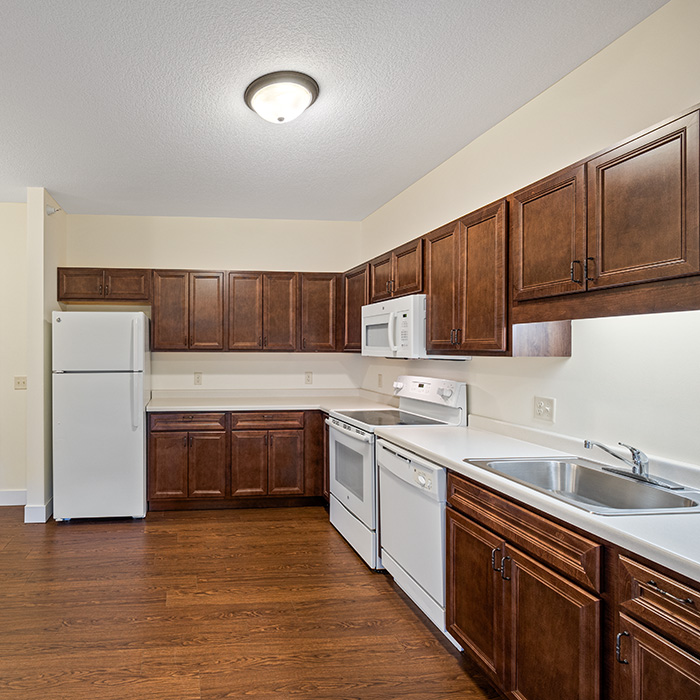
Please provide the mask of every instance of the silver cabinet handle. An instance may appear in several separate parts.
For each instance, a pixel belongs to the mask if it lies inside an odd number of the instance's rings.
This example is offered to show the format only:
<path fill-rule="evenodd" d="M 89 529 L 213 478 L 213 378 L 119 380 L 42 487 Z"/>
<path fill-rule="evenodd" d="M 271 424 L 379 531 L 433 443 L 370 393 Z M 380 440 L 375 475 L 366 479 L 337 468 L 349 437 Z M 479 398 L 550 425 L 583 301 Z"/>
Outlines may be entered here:
<path fill-rule="evenodd" d="M 669 592 L 662 589 L 658 585 L 654 580 L 649 580 L 646 584 L 656 592 L 673 600 L 679 603 L 687 605 L 694 606 L 695 604 L 693 599 L 689 598 L 681 598 L 676 596 Z"/>
<path fill-rule="evenodd" d="M 629 637 L 631 633 L 624 631 L 617 634 L 616 639 L 615 651 L 616 659 L 620 664 L 629 664 L 629 661 L 621 658 L 621 639 L 625 636 Z"/>
<path fill-rule="evenodd" d="M 501 578 L 506 581 L 507 581 L 511 580 L 510 576 L 506 576 L 505 573 L 506 562 L 511 560 L 511 556 L 504 556 L 501 561 L 500 571 L 501 573 Z"/>

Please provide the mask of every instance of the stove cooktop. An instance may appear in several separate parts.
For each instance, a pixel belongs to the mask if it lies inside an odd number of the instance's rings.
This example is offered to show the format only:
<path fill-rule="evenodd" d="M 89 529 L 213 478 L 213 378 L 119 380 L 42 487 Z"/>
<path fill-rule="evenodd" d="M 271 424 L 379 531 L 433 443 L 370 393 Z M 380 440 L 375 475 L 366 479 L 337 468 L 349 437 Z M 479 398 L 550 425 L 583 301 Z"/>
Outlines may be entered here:
<path fill-rule="evenodd" d="M 373 426 L 417 425 L 441 425 L 445 423 L 431 418 L 425 417 L 395 409 L 384 409 L 382 410 L 358 410 L 338 411 L 337 415 L 342 416 Z"/>

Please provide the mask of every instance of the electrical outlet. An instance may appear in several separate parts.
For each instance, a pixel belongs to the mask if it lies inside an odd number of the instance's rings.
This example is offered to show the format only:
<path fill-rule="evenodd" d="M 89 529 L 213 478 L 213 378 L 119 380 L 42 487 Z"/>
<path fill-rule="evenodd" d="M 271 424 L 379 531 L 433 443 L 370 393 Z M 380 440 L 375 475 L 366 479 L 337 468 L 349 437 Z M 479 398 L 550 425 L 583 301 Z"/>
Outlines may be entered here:
<path fill-rule="evenodd" d="M 27 390 L 27 376 L 14 376 L 14 390 Z"/>
<path fill-rule="evenodd" d="M 555 399 L 535 396 L 534 399 L 534 417 L 541 420 L 554 423 L 555 419 L 555 407 L 556 403 Z"/>
<path fill-rule="evenodd" d="M 203 385 L 202 384 L 202 372 L 195 372 L 194 375 L 194 385 L 199 386 Z"/>
<path fill-rule="evenodd" d="M 310 371 L 306 371 L 304 375 L 305 385 L 309 385 L 313 384 L 313 372 Z"/>
<path fill-rule="evenodd" d="M 377 384 L 378 388 L 382 388 L 383 386 L 383 376 L 380 372 L 377 376 Z"/>

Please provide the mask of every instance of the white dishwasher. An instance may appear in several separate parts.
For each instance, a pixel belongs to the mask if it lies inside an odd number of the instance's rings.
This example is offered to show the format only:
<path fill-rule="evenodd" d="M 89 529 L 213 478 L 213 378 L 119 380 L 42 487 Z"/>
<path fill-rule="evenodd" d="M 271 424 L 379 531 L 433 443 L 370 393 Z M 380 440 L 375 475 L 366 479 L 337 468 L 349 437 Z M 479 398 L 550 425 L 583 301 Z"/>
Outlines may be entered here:
<path fill-rule="evenodd" d="M 457 648 L 462 648 L 447 632 L 445 626 L 445 522 L 446 472 L 444 468 L 423 459 L 382 439 L 378 439 L 376 452 L 379 475 L 379 496 L 381 556 L 383 565 L 400 587 Z"/>

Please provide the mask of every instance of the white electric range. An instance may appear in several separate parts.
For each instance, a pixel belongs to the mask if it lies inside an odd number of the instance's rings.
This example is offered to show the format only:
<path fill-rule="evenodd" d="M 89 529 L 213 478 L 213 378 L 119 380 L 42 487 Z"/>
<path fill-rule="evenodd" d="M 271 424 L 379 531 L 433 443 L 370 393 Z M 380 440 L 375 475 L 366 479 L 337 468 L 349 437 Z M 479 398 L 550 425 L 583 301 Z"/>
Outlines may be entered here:
<path fill-rule="evenodd" d="M 326 422 L 329 426 L 330 490 L 330 522 L 373 570 L 383 568 L 379 550 L 378 480 L 374 428 L 381 426 L 393 426 L 466 425 L 467 415 L 466 383 L 449 380 L 412 376 L 400 376 L 394 384 L 394 395 L 399 397 L 399 407 L 395 409 L 332 411 Z"/>

